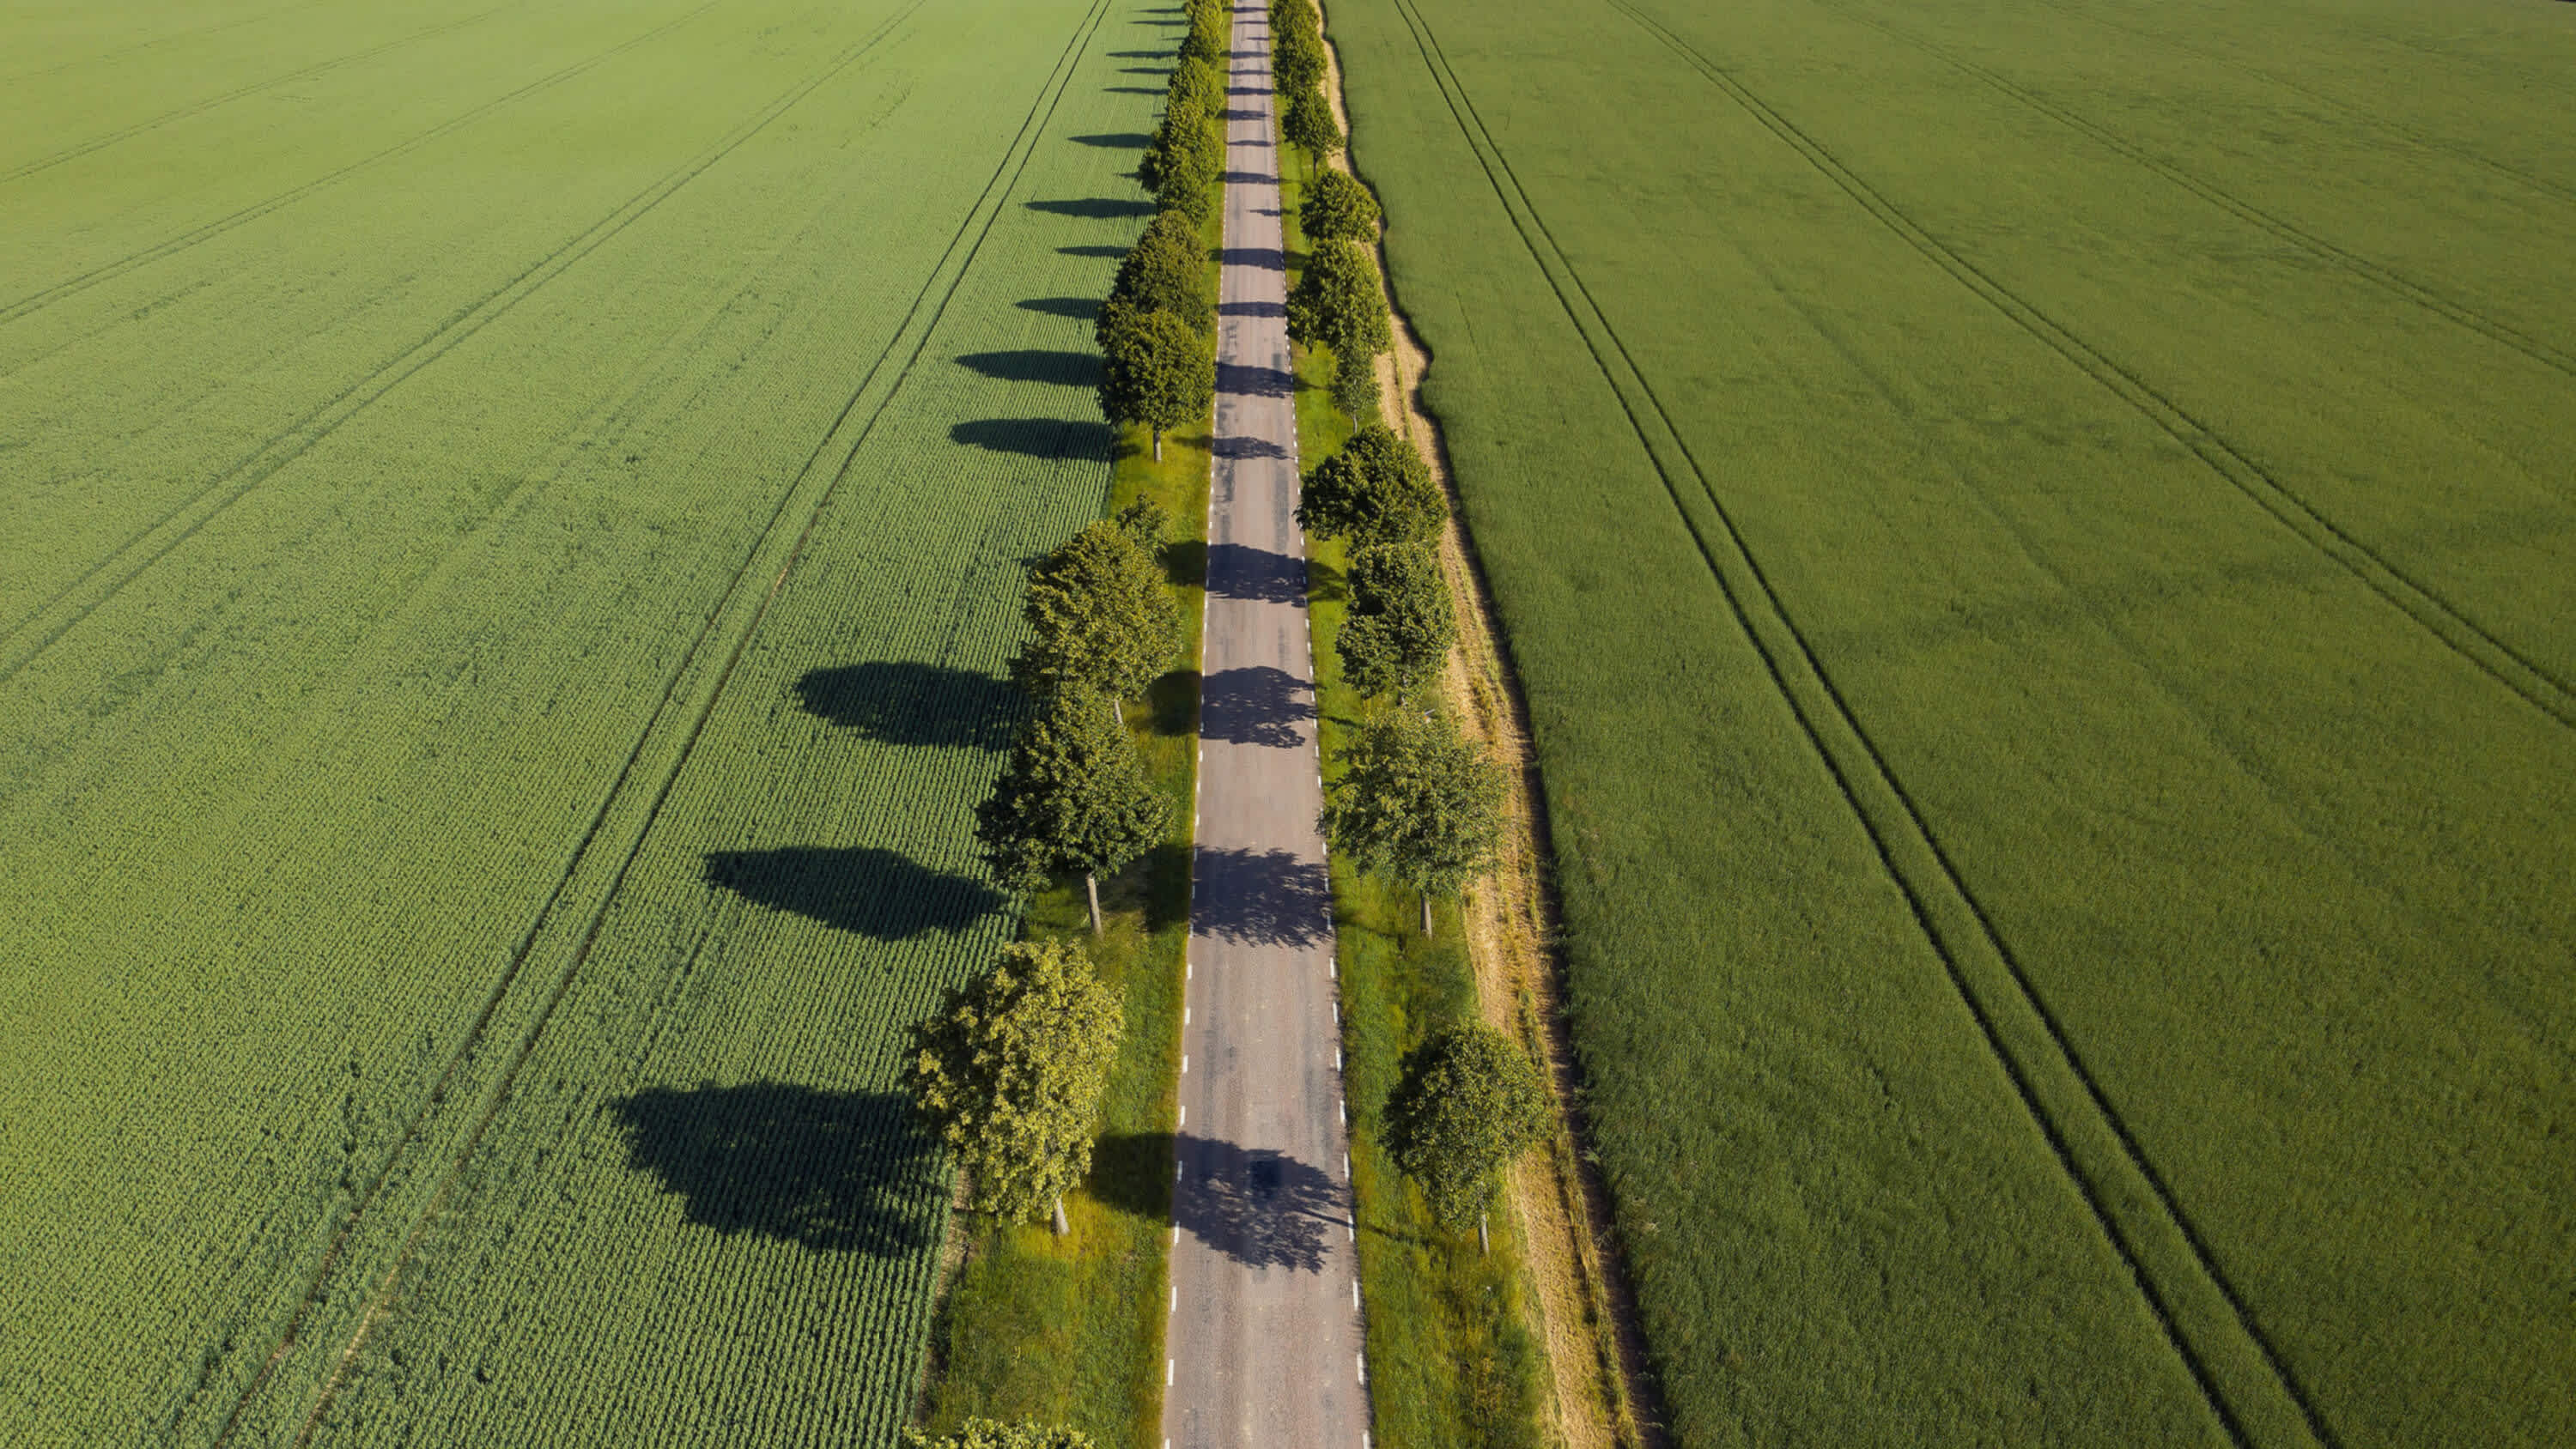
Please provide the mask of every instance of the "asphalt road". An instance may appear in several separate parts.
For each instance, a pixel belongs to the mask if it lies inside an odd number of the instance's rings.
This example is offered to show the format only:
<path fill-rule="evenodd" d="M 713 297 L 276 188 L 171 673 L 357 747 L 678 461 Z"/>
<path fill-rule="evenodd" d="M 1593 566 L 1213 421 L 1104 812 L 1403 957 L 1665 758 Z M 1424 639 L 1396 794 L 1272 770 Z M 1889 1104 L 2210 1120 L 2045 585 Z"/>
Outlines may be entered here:
<path fill-rule="evenodd" d="M 1181 1103 L 1164 1435 L 1178 1449 L 1360 1449 L 1368 1424 L 1341 1083 L 1329 892 L 1317 822 L 1320 801 L 1303 540 L 1293 518 L 1298 480 L 1266 14 L 1256 5 L 1235 10 L 1209 559 L 1203 654 L 1202 739 Z"/>

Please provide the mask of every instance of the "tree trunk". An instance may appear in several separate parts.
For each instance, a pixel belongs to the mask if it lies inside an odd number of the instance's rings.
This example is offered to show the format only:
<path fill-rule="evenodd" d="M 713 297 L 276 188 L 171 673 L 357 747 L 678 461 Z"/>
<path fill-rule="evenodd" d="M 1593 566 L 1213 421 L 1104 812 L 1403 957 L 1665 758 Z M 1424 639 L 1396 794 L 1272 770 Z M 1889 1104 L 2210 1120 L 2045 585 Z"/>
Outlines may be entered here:
<path fill-rule="evenodd" d="M 1490 1250 L 1488 1230 L 1488 1217 L 1486 1212 L 1480 1210 L 1479 1223 L 1479 1234 L 1480 1256 L 1490 1256 Z"/>
<path fill-rule="evenodd" d="M 1095 941 L 1103 936 L 1103 925 L 1096 879 L 1096 875 L 1086 872 L 1085 877 L 1088 899 L 1090 919 Z"/>
<path fill-rule="evenodd" d="M 1431 900 L 1426 889 L 1421 898 L 1423 933 L 1427 942 L 1433 938 L 1434 926 Z"/>
<path fill-rule="evenodd" d="M 1152 428 L 1153 450 L 1153 457 L 1156 462 L 1162 461 L 1162 443 L 1163 437 L 1162 430 L 1158 425 Z"/>
<path fill-rule="evenodd" d="M 1060 1194 L 1053 1200 L 1052 1229 L 1055 1236 L 1064 1237 L 1069 1231 L 1069 1225 Z"/>

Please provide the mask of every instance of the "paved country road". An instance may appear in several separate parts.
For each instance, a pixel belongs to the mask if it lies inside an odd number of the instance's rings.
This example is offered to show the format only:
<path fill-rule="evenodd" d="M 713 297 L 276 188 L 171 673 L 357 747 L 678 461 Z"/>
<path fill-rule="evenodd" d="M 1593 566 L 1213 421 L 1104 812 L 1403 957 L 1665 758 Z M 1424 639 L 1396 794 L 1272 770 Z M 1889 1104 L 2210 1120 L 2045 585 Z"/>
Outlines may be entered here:
<path fill-rule="evenodd" d="M 1173 1449 L 1360 1449 L 1368 1425 L 1340 1070 L 1329 892 L 1317 819 L 1320 803 L 1303 541 L 1292 516 L 1298 481 L 1266 12 L 1254 5 L 1235 10 L 1207 599 L 1203 638 L 1202 746 L 1184 1047 L 1164 1432 Z"/>

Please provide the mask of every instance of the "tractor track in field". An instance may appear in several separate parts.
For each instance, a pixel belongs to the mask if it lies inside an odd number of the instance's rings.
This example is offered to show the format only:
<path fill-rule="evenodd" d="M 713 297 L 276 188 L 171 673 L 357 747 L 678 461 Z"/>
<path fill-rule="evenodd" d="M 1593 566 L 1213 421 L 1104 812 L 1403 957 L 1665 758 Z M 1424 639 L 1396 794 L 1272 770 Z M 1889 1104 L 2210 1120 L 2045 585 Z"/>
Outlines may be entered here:
<path fill-rule="evenodd" d="M 2501 177 L 2566 202 L 2576 203 L 2576 188 L 2542 177 L 2488 156 L 2458 142 L 2437 138 L 2253 65 L 2185 42 L 2168 34 L 2138 28 L 2058 0 L 2040 1 L 2077 20 L 2126 33 L 2241 73 L 2309 99 L 2351 122 L 2399 139 L 2419 149 L 2449 156 L 2483 167 Z"/>
<path fill-rule="evenodd" d="M 362 1196 L 350 1207 L 309 1279 L 303 1300 L 232 1407 L 215 1444 L 224 1449 L 278 1364 L 293 1352 L 339 1258 L 448 1093 L 465 1072 L 526 963 L 532 958 L 620 802 L 631 797 L 647 750 L 681 701 L 681 687 L 746 588 L 768 573 L 766 555 L 776 556 L 776 571 L 737 629 L 639 820 L 624 832 L 624 853 L 597 897 L 546 998 L 479 1097 L 481 1103 L 402 1239 L 399 1249 L 357 1311 L 357 1324 L 303 1423 L 296 1444 L 309 1443 L 373 1326 L 389 1307 L 403 1272 L 539 1043 L 554 1012 L 566 998 L 741 660 L 866 442 L 924 354 L 1036 151 L 1037 145 L 1110 8 L 1110 0 L 1094 0 L 1049 74 L 1003 157 L 925 280 L 897 328 L 798 472 L 699 633 L 666 677 L 664 693 L 482 1010 L 429 1095 Z M 812 498 L 784 550 L 774 548 L 794 504 L 838 442 L 840 459 Z M 851 428 L 873 393 L 875 405 Z"/>
<path fill-rule="evenodd" d="M 2576 729 L 2576 688 L 2482 627 L 2456 606 L 2402 570 L 2164 394 L 1951 250 L 1789 120 L 1662 24 L 1620 0 L 1608 1 L 1695 69 L 1915 251 L 2154 424 L 2310 547 L 2332 560 L 2486 676 L 2561 725 Z"/>
<path fill-rule="evenodd" d="M 2041 997 L 1793 620 L 1661 402 L 1526 195 L 1414 0 L 1396 0 L 1428 71 L 1516 232 L 1618 400 L 1742 630 L 1905 902 L 1986 1045 L 2221 1426 L 2239 1444 L 2336 1444 L 2309 1395 L 2277 1352 Z M 1682 474 L 1689 474 L 1711 519 L 1703 521 L 1687 496 Z"/>
<path fill-rule="evenodd" d="M 1998 73 L 1848 5 L 1834 6 L 1852 19 L 1957 70 L 2027 108 L 2085 136 L 2241 220 L 2428 311 L 2576 380 L 2576 356 L 2301 228 L 2153 154 L 2114 131 L 2026 89 Z"/>
<path fill-rule="evenodd" d="M 600 248 L 759 133 L 802 99 L 867 55 L 928 0 L 914 0 L 816 74 L 788 90 L 718 142 L 629 198 L 600 220 L 446 318 L 421 339 L 271 436 L 56 593 L 37 609 L 1 632 L 0 686 L 5 684 L 134 581 L 248 494 L 330 437 L 334 431 Z M 45 618 L 111 571 L 116 577 L 50 622 Z"/>
<path fill-rule="evenodd" d="M 90 65 L 103 64 L 147 49 L 271 20 L 296 11 L 313 8 L 323 0 L 300 0 L 276 10 L 190 30 L 165 35 L 43 67 L 0 75 L 0 81 L 12 81 L 53 74 Z"/>
<path fill-rule="evenodd" d="M 663 24 L 502 95 L 480 103 L 412 137 L 138 251 L 0 304 L 0 325 L 9 324 L 130 271 L 177 254 L 269 214 L 372 167 L 418 149 L 463 128 L 508 105 L 573 78 L 625 52 L 658 38 L 724 2 L 708 1 Z"/>
<path fill-rule="evenodd" d="M 520 4 L 522 0 L 507 0 L 501 5 L 262 80 L 123 127 L 0 173 L 1 185 L 56 167 L 159 127 L 301 79 L 312 77 L 442 34 L 470 26 Z"/>

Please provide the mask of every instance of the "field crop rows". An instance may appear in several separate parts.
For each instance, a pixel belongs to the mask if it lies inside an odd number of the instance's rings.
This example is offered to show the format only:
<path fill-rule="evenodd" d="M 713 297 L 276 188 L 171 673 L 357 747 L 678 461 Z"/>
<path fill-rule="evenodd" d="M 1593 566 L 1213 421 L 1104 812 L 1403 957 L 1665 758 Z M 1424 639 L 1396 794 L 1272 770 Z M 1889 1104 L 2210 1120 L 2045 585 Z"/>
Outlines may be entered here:
<path fill-rule="evenodd" d="M 2576 218 L 2576 151 L 2549 117 L 2576 35 L 2552 8 L 2020 0 L 2003 8 L 1808 0 L 1726 7 L 1347 0 L 1331 9 L 1362 167 L 1385 201 L 1396 296 L 1434 355 L 1427 383 L 1527 689 L 1548 791 L 1590 1105 L 1675 1428 L 1684 1442 L 2560 1443 L 2576 1433 L 2565 1178 L 2576 915 L 2576 303 L 2562 281 Z"/>
<path fill-rule="evenodd" d="M 326 7 L 105 8 L 81 23 L 17 16 L 2 154 L 0 268 L 0 824 L 16 904 L 1 916 L 0 1204 L 0 1441 L 44 1443 L 874 1443 L 909 1411 L 946 1184 L 892 1096 L 895 1037 L 1009 928 L 966 833 L 1005 734 L 1021 560 L 1098 512 L 1110 470 L 1080 315 L 1143 220 L 1121 175 L 1151 105 L 1117 53 L 1169 44 L 1160 16 L 1131 7 L 1025 0 L 988 6 Z"/>

